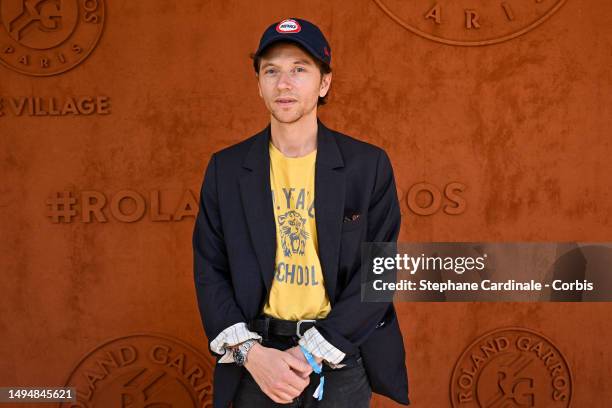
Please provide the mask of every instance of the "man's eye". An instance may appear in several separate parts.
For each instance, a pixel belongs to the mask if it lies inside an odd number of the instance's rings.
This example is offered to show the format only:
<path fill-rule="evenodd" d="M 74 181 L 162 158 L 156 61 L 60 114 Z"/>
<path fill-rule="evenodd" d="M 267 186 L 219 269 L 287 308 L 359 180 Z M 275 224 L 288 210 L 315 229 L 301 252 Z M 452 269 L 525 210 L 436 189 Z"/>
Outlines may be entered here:
<path fill-rule="evenodd" d="M 298 72 L 304 72 L 305 70 L 305 68 L 301 67 L 296 67 L 296 70 L 298 70 Z"/>
<path fill-rule="evenodd" d="M 267 69 L 269 70 L 265 70 L 265 72 L 266 74 L 271 73 L 272 73 L 276 70 L 272 69 Z"/>

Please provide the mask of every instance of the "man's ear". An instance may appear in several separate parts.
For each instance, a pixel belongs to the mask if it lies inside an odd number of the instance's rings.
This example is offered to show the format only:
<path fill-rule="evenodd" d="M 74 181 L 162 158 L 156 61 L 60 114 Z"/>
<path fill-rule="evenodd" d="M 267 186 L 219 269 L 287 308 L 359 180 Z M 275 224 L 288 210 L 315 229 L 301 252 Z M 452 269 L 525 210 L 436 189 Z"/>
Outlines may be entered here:
<path fill-rule="evenodd" d="M 261 89 L 259 81 L 259 77 L 258 73 L 256 73 L 256 77 L 257 81 L 258 91 L 260 98 L 264 99 L 263 98 L 263 95 Z"/>
<path fill-rule="evenodd" d="M 324 97 L 327 93 L 331 84 L 332 76 L 332 72 L 329 73 L 325 74 L 324 74 L 321 80 L 320 91 L 319 93 L 320 97 Z"/>

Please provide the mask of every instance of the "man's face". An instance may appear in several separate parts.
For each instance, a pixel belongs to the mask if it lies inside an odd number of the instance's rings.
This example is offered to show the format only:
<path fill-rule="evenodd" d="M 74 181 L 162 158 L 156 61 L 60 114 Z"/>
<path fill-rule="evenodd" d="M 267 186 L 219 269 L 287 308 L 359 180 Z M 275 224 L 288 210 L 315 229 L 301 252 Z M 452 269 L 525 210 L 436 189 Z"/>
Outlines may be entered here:
<path fill-rule="evenodd" d="M 325 96 L 331 83 L 331 73 L 325 74 L 322 78 L 318 67 L 312 57 L 294 44 L 278 43 L 270 47 L 265 56 L 261 58 L 258 80 L 259 93 L 268 109 L 276 120 L 282 123 L 293 123 L 316 109 L 319 96 Z"/>

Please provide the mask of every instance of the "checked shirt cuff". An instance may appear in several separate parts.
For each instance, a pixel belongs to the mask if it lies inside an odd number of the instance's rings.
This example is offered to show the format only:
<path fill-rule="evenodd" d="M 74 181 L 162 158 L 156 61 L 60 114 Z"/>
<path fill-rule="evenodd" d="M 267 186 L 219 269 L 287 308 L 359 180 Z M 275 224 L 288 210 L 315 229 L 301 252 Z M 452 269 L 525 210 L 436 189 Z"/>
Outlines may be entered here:
<path fill-rule="evenodd" d="M 299 339 L 299 344 L 302 346 L 314 356 L 322 358 L 331 368 L 336 369 L 346 366 L 346 364 L 339 364 L 339 362 L 343 360 L 346 354 L 335 347 L 325 339 L 315 327 L 312 327 L 304 332 L 303 337 Z"/>
<path fill-rule="evenodd" d="M 239 322 L 223 330 L 210 344 L 211 350 L 218 354 L 223 354 L 218 363 L 231 363 L 235 362 L 231 350 L 226 348 L 228 346 L 232 346 L 243 342 L 250 339 L 254 339 L 261 342 L 262 338 L 258 333 L 248 330 L 247 326 L 245 322 Z"/>

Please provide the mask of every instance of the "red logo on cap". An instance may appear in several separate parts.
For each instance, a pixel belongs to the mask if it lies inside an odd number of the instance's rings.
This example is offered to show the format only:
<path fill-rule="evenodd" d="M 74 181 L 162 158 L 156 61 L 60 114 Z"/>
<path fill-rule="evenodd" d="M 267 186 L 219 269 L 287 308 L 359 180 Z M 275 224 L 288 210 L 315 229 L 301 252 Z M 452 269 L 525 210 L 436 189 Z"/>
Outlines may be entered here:
<path fill-rule="evenodd" d="M 276 26 L 276 31 L 280 33 L 296 33 L 301 31 L 301 27 L 299 23 L 293 19 L 286 19 L 282 21 Z"/>
<path fill-rule="evenodd" d="M 325 46 L 324 49 L 324 54 L 329 57 L 330 56 L 329 51 L 327 46 Z"/>

